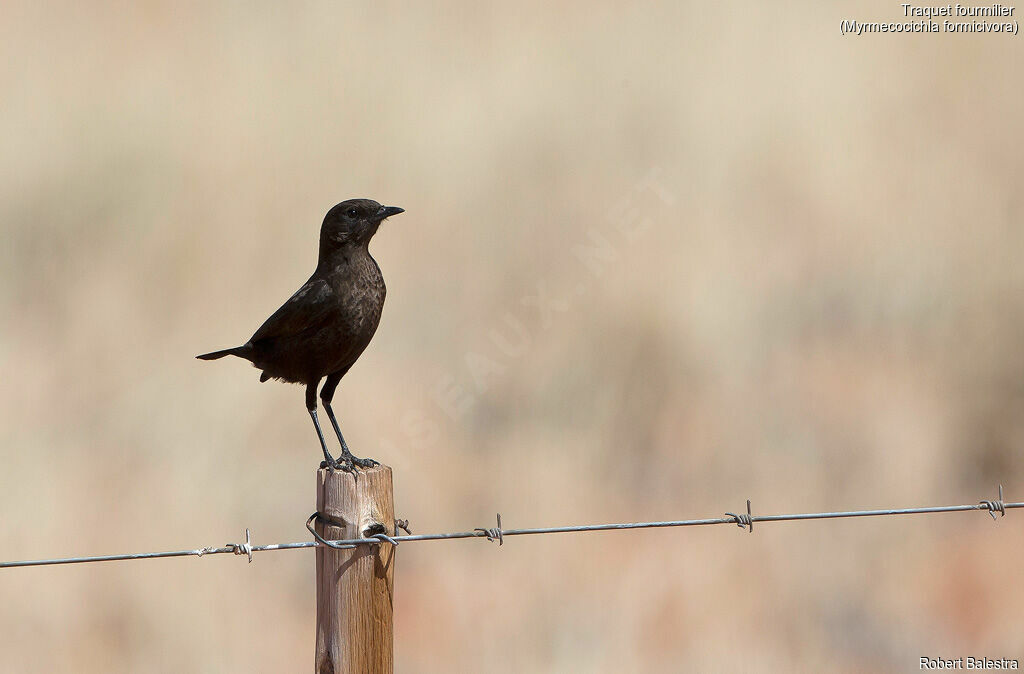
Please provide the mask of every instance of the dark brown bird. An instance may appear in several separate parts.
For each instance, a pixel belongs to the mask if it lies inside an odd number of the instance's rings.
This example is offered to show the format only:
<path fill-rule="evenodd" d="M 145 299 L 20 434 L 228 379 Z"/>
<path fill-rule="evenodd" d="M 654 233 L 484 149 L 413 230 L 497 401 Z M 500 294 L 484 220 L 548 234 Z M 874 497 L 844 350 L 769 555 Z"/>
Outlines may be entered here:
<path fill-rule="evenodd" d="M 331 406 L 334 393 L 341 379 L 364 351 L 377 329 L 385 299 L 386 289 L 380 269 L 368 250 L 368 244 L 384 218 L 404 212 L 402 208 L 381 205 L 370 199 L 352 199 L 336 205 L 326 214 L 321 230 L 318 264 L 310 279 L 257 330 L 245 344 L 234 348 L 198 355 L 199 359 L 212 360 L 231 355 L 246 359 L 262 372 L 261 383 L 271 378 L 306 385 L 306 406 L 316 429 L 325 459 L 324 465 L 347 471 L 378 465 L 373 459 L 358 459 L 351 454 Z M 320 394 L 321 400 L 341 444 L 342 453 L 338 460 L 333 459 L 327 447 L 317 416 L 316 394 L 318 383 L 325 378 Z"/>

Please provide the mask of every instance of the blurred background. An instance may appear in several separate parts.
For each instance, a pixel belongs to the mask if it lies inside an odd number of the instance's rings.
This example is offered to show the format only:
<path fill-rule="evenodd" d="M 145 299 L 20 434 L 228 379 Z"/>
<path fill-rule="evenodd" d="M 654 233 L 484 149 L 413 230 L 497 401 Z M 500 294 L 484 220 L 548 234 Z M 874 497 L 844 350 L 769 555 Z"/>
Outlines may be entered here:
<path fill-rule="evenodd" d="M 396 509 L 418 533 L 489 527 L 500 510 L 506 528 L 718 516 L 752 499 L 755 514 L 953 504 L 1024 495 L 1024 297 L 1020 39 L 1003 35 L 840 35 L 840 20 L 899 20 L 899 3 L 558 3 L 314 3 L 291 7 L 241 3 L 42 4 L 13 0 L 2 8 L 0 136 L 0 556 L 3 560 L 193 548 L 241 540 L 249 526 L 257 543 L 305 540 L 320 453 L 299 387 L 258 383 L 258 372 L 242 361 L 198 362 L 193 355 L 242 343 L 313 271 L 321 217 L 338 200 L 364 196 L 408 210 L 385 224 L 371 246 L 389 284 L 388 302 L 375 341 L 341 384 L 335 406 L 353 450 L 394 466 Z M 751 536 L 729 527 L 511 538 L 504 547 L 473 541 L 409 544 L 399 550 L 395 596 L 396 672 L 911 671 L 921 656 L 1021 657 L 1023 519 L 1012 512 L 994 525 L 984 513 L 761 525 Z M 224 556 L 0 571 L 0 670 L 10 672 L 306 672 L 314 645 L 313 552 L 260 553 L 252 565 Z"/>

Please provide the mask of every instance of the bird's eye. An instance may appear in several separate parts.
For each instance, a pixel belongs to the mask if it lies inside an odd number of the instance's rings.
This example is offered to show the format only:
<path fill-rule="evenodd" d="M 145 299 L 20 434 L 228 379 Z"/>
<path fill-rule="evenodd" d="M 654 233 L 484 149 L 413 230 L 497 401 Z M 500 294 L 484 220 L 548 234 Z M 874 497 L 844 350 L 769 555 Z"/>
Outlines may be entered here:
<path fill-rule="evenodd" d="M 358 214 L 357 210 L 354 208 L 350 208 L 345 212 L 346 216 L 347 216 L 351 218 L 355 218 Z"/>

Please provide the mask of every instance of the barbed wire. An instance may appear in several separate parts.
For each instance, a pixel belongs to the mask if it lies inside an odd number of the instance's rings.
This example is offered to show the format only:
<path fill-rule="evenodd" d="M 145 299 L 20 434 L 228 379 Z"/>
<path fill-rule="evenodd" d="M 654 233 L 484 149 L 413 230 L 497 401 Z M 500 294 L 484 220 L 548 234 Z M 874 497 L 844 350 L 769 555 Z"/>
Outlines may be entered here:
<path fill-rule="evenodd" d="M 312 522 L 322 516 L 315 512 L 306 520 L 306 528 L 315 536 L 313 541 L 259 545 L 252 544 L 250 530 L 245 530 L 245 543 L 228 543 L 223 546 L 172 551 L 0 562 L 0 568 L 5 568 L 132 560 L 225 554 L 244 555 L 251 564 L 253 552 L 302 549 L 325 546 L 337 549 L 350 549 L 360 545 L 398 545 L 404 542 L 481 538 L 502 545 L 505 538 L 512 536 L 603 531 L 733 524 L 752 533 L 754 523 L 942 513 L 970 511 L 986 511 L 996 520 L 996 512 L 1005 517 L 1007 509 L 1024 508 L 1024 502 L 1004 502 L 1002 484 L 998 489 L 998 498 L 994 500 L 985 499 L 975 504 L 893 509 L 846 511 L 768 515 L 754 515 L 751 511 L 751 502 L 747 500 L 745 513 L 725 513 L 723 517 L 670 521 L 659 521 L 510 529 L 503 528 L 499 512 L 496 527 L 476 528 L 471 531 L 395 536 L 380 534 L 357 539 L 326 540 L 312 528 Z M 396 527 L 409 531 L 407 520 L 396 520 Z"/>

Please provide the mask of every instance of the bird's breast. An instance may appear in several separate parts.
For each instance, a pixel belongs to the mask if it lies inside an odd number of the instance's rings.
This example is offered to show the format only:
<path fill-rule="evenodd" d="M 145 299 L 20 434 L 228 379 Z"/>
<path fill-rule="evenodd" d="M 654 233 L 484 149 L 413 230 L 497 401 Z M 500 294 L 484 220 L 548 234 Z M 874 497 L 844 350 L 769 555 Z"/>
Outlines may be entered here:
<path fill-rule="evenodd" d="M 339 309 L 346 319 L 343 323 L 357 333 L 373 332 L 379 322 L 386 293 L 386 289 L 382 275 L 376 264 L 370 259 L 368 264 L 346 266 L 337 270 L 331 285 L 338 303 Z"/>

